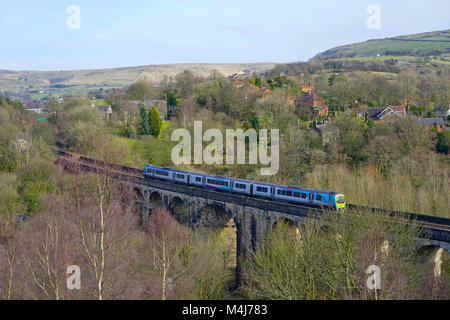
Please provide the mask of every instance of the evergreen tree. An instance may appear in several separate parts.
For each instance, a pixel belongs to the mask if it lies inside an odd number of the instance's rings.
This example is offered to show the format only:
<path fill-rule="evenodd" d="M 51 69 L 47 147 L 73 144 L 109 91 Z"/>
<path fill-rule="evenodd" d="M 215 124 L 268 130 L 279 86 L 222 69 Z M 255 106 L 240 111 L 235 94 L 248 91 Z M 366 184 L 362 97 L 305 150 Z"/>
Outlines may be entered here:
<path fill-rule="evenodd" d="M 156 107 L 152 107 L 149 113 L 149 119 L 150 133 L 156 137 L 158 137 L 159 134 L 161 130 L 162 122 L 158 110 L 157 111 Z"/>
<path fill-rule="evenodd" d="M 149 118 L 149 114 L 146 110 L 142 103 L 140 104 L 139 105 L 139 113 L 142 119 L 140 129 L 140 134 L 144 135 L 152 133 L 151 132 L 151 130 Z"/>

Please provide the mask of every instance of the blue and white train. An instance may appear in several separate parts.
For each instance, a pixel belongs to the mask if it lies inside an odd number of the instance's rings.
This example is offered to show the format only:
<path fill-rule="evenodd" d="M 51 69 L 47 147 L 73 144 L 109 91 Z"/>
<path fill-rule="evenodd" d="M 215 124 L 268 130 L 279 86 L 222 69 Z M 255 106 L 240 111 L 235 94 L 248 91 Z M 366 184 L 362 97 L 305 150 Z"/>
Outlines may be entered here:
<path fill-rule="evenodd" d="M 345 196 L 339 192 L 308 189 L 295 186 L 287 186 L 226 177 L 213 175 L 203 174 L 153 166 L 148 165 L 144 168 L 143 175 L 147 178 L 166 180 L 189 185 L 205 188 L 209 188 L 221 191 L 242 194 L 267 199 L 271 199 L 310 206 L 323 207 L 330 207 L 337 210 L 345 209 L 346 205 Z"/>

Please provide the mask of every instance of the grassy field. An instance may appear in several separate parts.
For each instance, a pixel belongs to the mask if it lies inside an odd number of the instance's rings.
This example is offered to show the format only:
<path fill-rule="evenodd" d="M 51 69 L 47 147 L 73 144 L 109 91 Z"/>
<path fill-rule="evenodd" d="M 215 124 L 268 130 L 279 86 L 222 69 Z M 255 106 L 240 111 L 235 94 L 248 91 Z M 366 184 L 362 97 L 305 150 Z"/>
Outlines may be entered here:
<path fill-rule="evenodd" d="M 396 60 L 403 60 L 414 61 L 418 60 L 418 57 L 414 56 L 405 56 L 385 55 L 380 55 L 382 56 L 368 57 L 350 57 L 338 59 L 335 60 L 339 60 L 360 61 L 375 61 L 380 62 L 393 59 Z M 439 59 L 431 58 L 431 63 L 450 65 L 450 61 L 443 61 Z"/>
<path fill-rule="evenodd" d="M 435 50 L 439 50 L 444 51 L 450 49 L 450 30 L 432 32 L 382 39 L 376 39 L 358 43 L 351 44 L 330 49 L 318 55 L 320 56 L 333 58 L 357 56 L 362 56 L 366 54 L 376 54 L 385 55 L 388 53 L 392 55 L 396 52 L 411 52 L 407 55 L 415 56 L 426 55 L 426 53 Z"/>

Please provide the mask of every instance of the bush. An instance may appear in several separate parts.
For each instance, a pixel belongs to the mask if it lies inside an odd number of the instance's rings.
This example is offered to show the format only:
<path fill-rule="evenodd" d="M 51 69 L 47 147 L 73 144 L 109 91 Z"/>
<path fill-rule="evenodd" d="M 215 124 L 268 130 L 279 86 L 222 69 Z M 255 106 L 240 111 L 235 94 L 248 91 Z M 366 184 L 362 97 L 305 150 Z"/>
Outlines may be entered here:
<path fill-rule="evenodd" d="M 19 181 L 18 190 L 27 213 L 29 214 L 38 212 L 38 201 L 40 197 L 53 192 L 56 187 L 56 177 L 58 170 L 52 163 L 39 160 L 33 160 L 19 168 L 18 173 Z"/>

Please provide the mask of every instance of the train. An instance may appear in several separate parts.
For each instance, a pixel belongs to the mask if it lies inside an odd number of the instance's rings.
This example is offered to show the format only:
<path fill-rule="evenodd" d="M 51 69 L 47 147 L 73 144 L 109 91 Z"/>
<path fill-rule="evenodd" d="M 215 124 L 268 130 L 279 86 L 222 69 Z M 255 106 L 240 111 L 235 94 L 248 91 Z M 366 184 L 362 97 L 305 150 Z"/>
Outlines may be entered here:
<path fill-rule="evenodd" d="M 288 186 L 227 177 L 177 170 L 168 168 L 149 165 L 144 167 L 143 172 L 143 177 L 151 179 L 159 179 L 192 186 L 211 189 L 219 191 L 240 194 L 260 198 L 280 201 L 304 205 L 314 207 L 326 207 L 336 210 L 342 210 L 346 208 L 346 203 L 344 194 L 337 192 L 311 189 L 294 186 Z"/>

